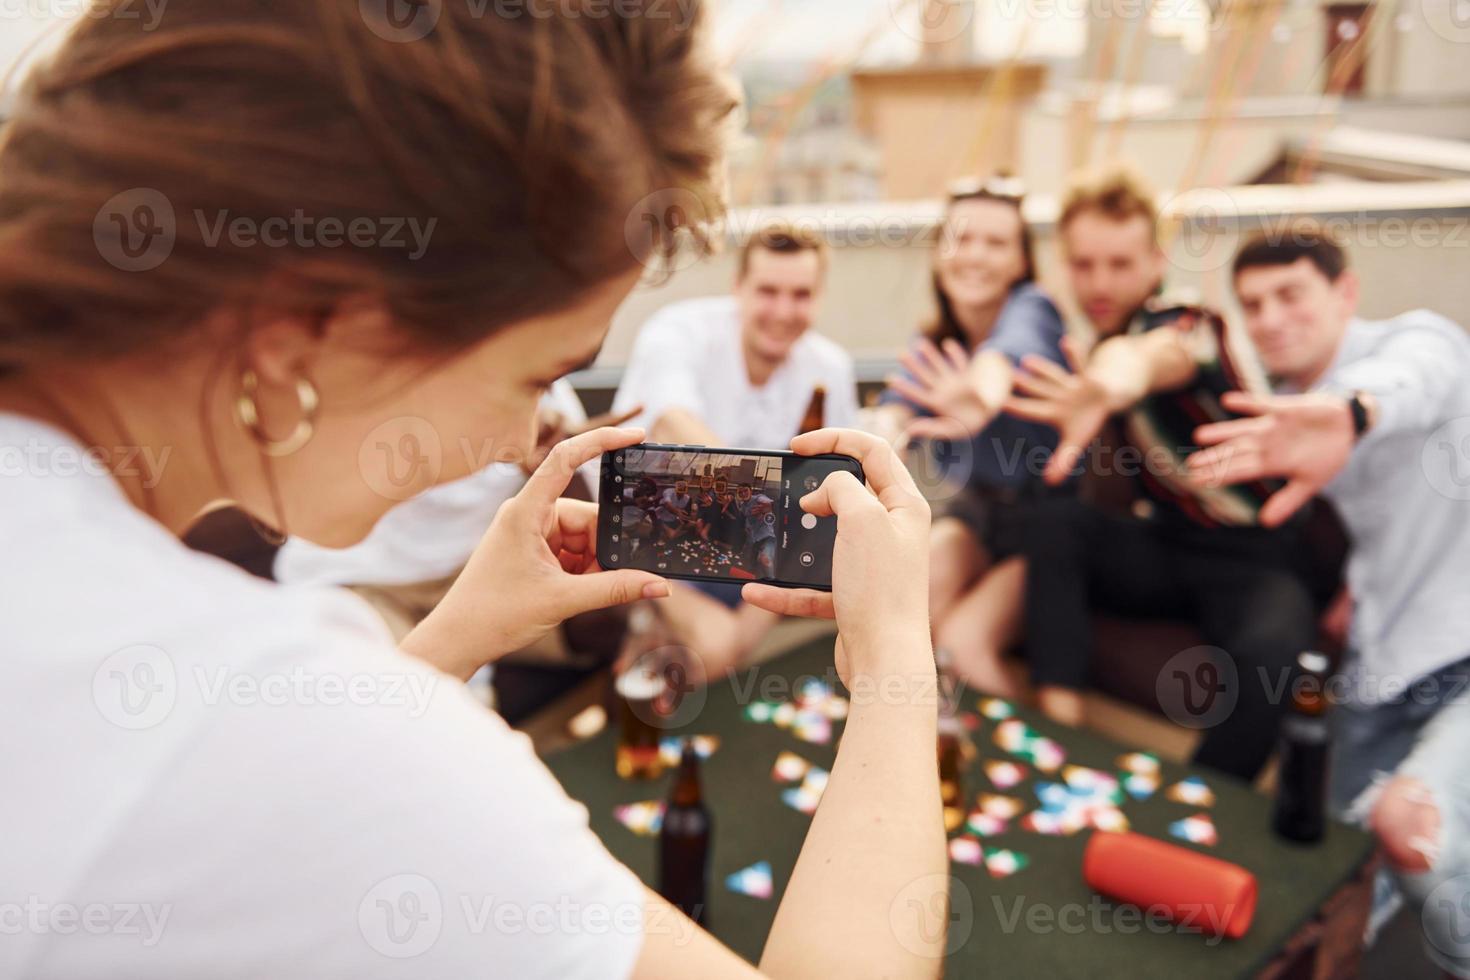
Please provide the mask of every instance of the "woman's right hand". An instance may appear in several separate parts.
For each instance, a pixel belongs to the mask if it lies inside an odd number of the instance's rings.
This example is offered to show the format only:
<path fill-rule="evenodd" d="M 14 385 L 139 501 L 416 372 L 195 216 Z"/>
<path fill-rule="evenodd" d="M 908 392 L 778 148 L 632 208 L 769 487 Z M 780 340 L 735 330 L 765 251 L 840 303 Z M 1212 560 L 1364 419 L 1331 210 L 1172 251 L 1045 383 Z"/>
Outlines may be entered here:
<path fill-rule="evenodd" d="M 837 517 L 838 529 L 833 560 L 833 589 L 831 593 L 747 583 L 741 595 L 751 604 L 778 614 L 836 619 L 848 663 L 838 665 L 847 682 L 847 673 L 872 674 L 880 665 L 877 659 L 893 648 L 911 646 L 917 637 L 920 649 L 928 650 L 928 536 L 931 510 L 907 470 L 889 445 L 877 436 L 851 430 L 825 429 L 798 436 L 790 445 L 800 455 L 843 454 L 859 459 L 869 485 L 865 487 L 849 473 L 836 472 L 800 501 L 802 509 L 819 517 Z"/>

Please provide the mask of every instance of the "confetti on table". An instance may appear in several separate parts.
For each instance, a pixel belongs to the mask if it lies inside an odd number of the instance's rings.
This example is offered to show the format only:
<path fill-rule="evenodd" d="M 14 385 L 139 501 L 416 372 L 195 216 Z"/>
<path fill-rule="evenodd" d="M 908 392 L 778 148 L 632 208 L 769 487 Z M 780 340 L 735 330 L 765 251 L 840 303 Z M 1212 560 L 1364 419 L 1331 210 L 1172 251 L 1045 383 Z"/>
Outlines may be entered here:
<path fill-rule="evenodd" d="M 1006 878 L 1025 868 L 1029 863 L 1029 858 L 1025 855 L 1008 849 L 986 848 L 984 862 L 987 869 L 994 878 Z"/>
<path fill-rule="evenodd" d="M 727 889 L 735 893 L 759 899 L 770 899 L 773 894 L 773 883 L 772 870 L 768 861 L 761 861 L 728 875 L 725 882 Z"/>
<path fill-rule="evenodd" d="M 1013 718 L 1002 721 L 996 728 L 993 737 L 995 744 L 1000 748 L 1008 752 L 1019 753 L 1025 745 L 1029 738 L 1035 737 L 1035 733 L 1022 720 Z"/>
<path fill-rule="evenodd" d="M 980 837 L 996 836 L 1006 831 L 1008 824 L 1006 819 L 985 812 L 981 810 L 976 810 L 971 813 L 965 821 L 966 829 Z"/>
<path fill-rule="evenodd" d="M 1123 786 L 1128 795 L 1135 799 L 1145 800 L 1151 797 L 1159 788 L 1159 779 L 1155 775 L 1135 773 L 1126 773 L 1123 779 Z"/>
<path fill-rule="evenodd" d="M 835 720 L 839 720 L 847 714 L 848 703 L 847 699 L 837 694 L 833 686 L 828 682 L 815 678 L 809 678 L 797 688 L 795 702 L 804 709 L 819 710 L 827 714 Z"/>
<path fill-rule="evenodd" d="M 778 705 L 773 702 L 757 700 L 746 707 L 745 714 L 748 720 L 759 723 L 767 723 L 773 721 Z"/>
<path fill-rule="evenodd" d="M 1041 771 L 1051 772 L 1060 767 L 1065 760 L 1065 752 L 1059 743 L 1036 732 L 1018 718 L 1009 718 L 1000 722 L 992 737 L 997 746 L 1032 763 Z"/>
<path fill-rule="evenodd" d="M 777 757 L 772 772 L 772 778 L 778 782 L 787 783 L 797 782 L 802 779 L 814 765 L 791 751 L 783 751 Z"/>
<path fill-rule="evenodd" d="M 1035 789 L 1041 808 L 1022 819 L 1022 828 L 1046 835 L 1070 835 L 1088 826 L 1103 830 L 1127 829 L 1128 823 L 1118 806 L 1124 799 L 1116 779 L 1108 773 L 1074 766 L 1065 771 L 1066 783 L 1044 782 L 1037 784 Z"/>
<path fill-rule="evenodd" d="M 1050 836 L 1070 836 L 1083 829 L 1087 825 L 1086 818 L 1076 811 L 1056 811 L 1036 810 L 1025 815 L 1021 821 L 1022 828 L 1035 833 Z"/>
<path fill-rule="evenodd" d="M 745 707 L 745 718 L 756 723 L 770 723 L 789 731 L 797 738 L 813 744 L 829 744 L 833 735 L 833 722 L 840 722 L 848 716 L 849 700 L 836 694 L 831 684 L 816 678 L 809 678 L 797 688 L 795 700 L 781 703 L 766 701 L 756 701 Z"/>
<path fill-rule="evenodd" d="M 1067 809 L 1072 803 L 1074 796 L 1067 786 L 1058 783 L 1044 782 L 1036 785 L 1036 794 L 1044 809 L 1050 811 L 1059 811 Z"/>
<path fill-rule="evenodd" d="M 1089 823 L 1097 831 L 1124 833 L 1130 829 L 1130 822 L 1120 809 L 1113 807 L 1101 807 L 1089 812 Z"/>
<path fill-rule="evenodd" d="M 1206 814 L 1201 813 L 1172 823 L 1169 828 L 1170 834 L 1184 840 L 1205 846 L 1214 846 L 1218 841 L 1218 834 L 1212 819 Z"/>
<path fill-rule="evenodd" d="M 615 806 L 613 810 L 614 818 L 635 834 L 641 836 L 653 836 L 659 834 L 666 804 L 662 801 L 644 801 L 630 804 Z"/>
<path fill-rule="evenodd" d="M 979 811 L 1003 820 L 1009 820 L 1019 816 L 1024 809 L 1024 803 L 1019 799 L 1014 797 L 992 794 L 981 794 L 978 798 L 976 808 Z"/>
<path fill-rule="evenodd" d="M 581 740 L 593 737 L 606 728 L 608 721 L 607 711 L 600 703 L 589 706 L 576 714 L 567 723 L 567 731 L 574 738 Z"/>
<path fill-rule="evenodd" d="M 847 699 L 835 696 L 822 703 L 821 709 L 830 721 L 841 721 L 846 719 L 849 713 L 849 703 Z"/>
<path fill-rule="evenodd" d="M 795 734 L 803 740 L 825 744 L 831 737 L 831 722 L 844 720 L 848 716 L 849 704 L 847 699 L 837 694 L 831 683 L 815 678 L 809 678 L 798 687 L 794 704 L 796 711 L 792 725 Z"/>
<path fill-rule="evenodd" d="M 1209 807 L 1215 804 L 1215 794 L 1203 780 L 1197 777 L 1189 777 L 1171 786 L 1166 792 L 1166 798 L 1172 801 L 1198 807 Z"/>
<path fill-rule="evenodd" d="M 980 713 L 993 721 L 1002 721 L 1012 717 L 1015 713 L 1014 707 L 1010 702 L 997 698 L 987 698 L 980 701 L 979 705 Z"/>
<path fill-rule="evenodd" d="M 1062 776 L 1068 787 L 1075 792 L 1088 794 L 1093 796 L 1110 798 L 1114 803 L 1122 803 L 1121 787 L 1118 779 L 1110 773 L 1079 766 L 1067 766 L 1062 771 Z"/>
<path fill-rule="evenodd" d="M 1060 744 L 1049 738 L 1037 736 L 1028 746 L 1023 755 L 1029 754 L 1030 761 L 1040 770 L 1044 772 L 1053 772 L 1062 765 L 1065 760 L 1065 753 Z"/>
<path fill-rule="evenodd" d="M 1010 789 L 1022 782 L 1026 777 L 1026 770 L 1024 766 L 1014 762 L 999 760 L 992 760 L 984 763 L 982 769 L 995 787 L 1002 790 Z"/>
<path fill-rule="evenodd" d="M 1126 772 L 1142 776 L 1158 776 L 1160 769 L 1159 759 L 1151 753 L 1133 752 L 1119 757 L 1116 761 L 1118 768 Z"/>
<path fill-rule="evenodd" d="M 814 815 L 830 776 L 827 771 L 813 765 L 809 767 L 802 779 L 801 785 L 784 790 L 781 794 L 782 801 L 793 808 L 807 815 Z"/>
<path fill-rule="evenodd" d="M 827 744 L 831 741 L 832 733 L 831 721 L 824 715 L 812 715 L 802 714 L 795 722 L 791 728 L 793 734 L 803 741 L 814 744 Z"/>
<path fill-rule="evenodd" d="M 668 767 L 677 766 L 681 760 L 685 738 L 680 736 L 666 736 L 660 739 L 660 759 Z M 716 735 L 696 735 L 691 737 L 696 753 L 701 760 L 706 760 L 720 747 L 720 737 Z"/>
<path fill-rule="evenodd" d="M 949 852 L 951 859 L 957 863 L 972 865 L 980 865 L 984 858 L 984 850 L 979 841 L 973 838 L 961 836 L 949 840 Z"/>
<path fill-rule="evenodd" d="M 961 712 L 959 717 L 963 726 L 968 732 L 973 733 L 977 731 L 982 723 L 979 715 L 973 712 Z"/>

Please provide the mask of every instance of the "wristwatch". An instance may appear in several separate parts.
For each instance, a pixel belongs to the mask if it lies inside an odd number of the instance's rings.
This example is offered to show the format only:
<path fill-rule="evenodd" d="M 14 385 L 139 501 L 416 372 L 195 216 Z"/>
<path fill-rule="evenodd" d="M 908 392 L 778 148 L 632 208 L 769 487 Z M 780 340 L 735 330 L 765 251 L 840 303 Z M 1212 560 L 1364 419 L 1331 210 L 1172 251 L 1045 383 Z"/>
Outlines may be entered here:
<path fill-rule="evenodd" d="M 1355 438 L 1360 439 L 1370 429 L 1372 420 L 1369 406 L 1362 391 L 1352 391 L 1348 398 L 1348 405 L 1353 423 Z"/>

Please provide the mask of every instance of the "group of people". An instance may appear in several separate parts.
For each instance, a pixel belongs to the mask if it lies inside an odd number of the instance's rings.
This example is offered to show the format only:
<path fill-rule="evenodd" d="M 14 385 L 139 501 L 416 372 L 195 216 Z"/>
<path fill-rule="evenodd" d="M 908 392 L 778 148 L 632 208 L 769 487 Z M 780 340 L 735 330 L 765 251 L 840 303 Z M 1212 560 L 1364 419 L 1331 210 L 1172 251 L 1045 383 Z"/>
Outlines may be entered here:
<path fill-rule="evenodd" d="M 708 475 L 690 479 L 665 480 L 663 487 L 653 476 L 644 476 L 635 485 L 624 488 L 622 535 L 630 544 L 630 555 L 648 547 L 678 571 L 688 573 L 688 563 L 675 557 L 674 545 L 686 539 L 721 548 L 730 560 L 721 565 L 721 573 L 743 578 L 769 578 L 774 576 L 776 540 L 773 497 L 749 484 L 730 485 L 725 478 Z M 714 555 L 706 549 L 696 549 L 695 556 L 702 558 Z"/>
<path fill-rule="evenodd" d="M 1231 269 L 1246 336 L 1227 330 L 1225 315 L 1167 291 L 1159 214 L 1149 192 L 1124 170 L 1079 178 L 1063 199 L 1057 229 L 1065 273 L 1085 322 L 1068 331 L 1058 303 L 1040 285 L 1019 182 L 1006 176 L 954 189 L 948 201 L 932 268 L 936 316 L 913 340 L 873 411 L 859 417 L 851 356 L 813 330 L 830 258 L 821 239 L 791 226 L 768 226 L 742 247 L 733 296 L 671 303 L 641 329 L 613 409 L 660 442 L 777 450 L 791 444 L 815 388 L 829 391 L 829 423 L 865 427 L 941 476 L 929 541 L 929 620 L 937 656 L 959 679 L 993 694 L 1033 699 L 1051 718 L 1074 726 L 1085 722 L 1095 614 L 1188 621 L 1231 660 L 1238 683 L 1232 711 L 1202 731 L 1193 761 L 1250 780 L 1261 772 L 1276 746 L 1287 676 L 1334 616 L 1351 615 L 1331 787 L 1337 812 L 1371 823 L 1419 900 L 1459 865 L 1444 862 L 1442 822 L 1463 805 L 1448 746 L 1470 727 L 1470 713 L 1456 698 L 1470 681 L 1470 618 L 1455 594 L 1462 545 L 1470 546 L 1470 517 L 1460 499 L 1439 492 L 1419 466 L 1425 438 L 1470 411 L 1459 371 L 1470 368 L 1470 341 L 1457 325 L 1424 310 L 1374 324 L 1357 318 L 1358 284 L 1344 248 L 1324 228 L 1307 221 L 1244 241 Z M 742 600 L 738 586 L 671 583 L 672 596 L 657 606 L 711 678 L 737 667 L 779 617 Z M 744 495 L 680 482 L 645 493 L 637 516 L 659 545 L 690 535 L 717 541 L 750 522 L 721 520 Z M 1305 532 L 1306 515 L 1329 499 L 1354 542 L 1345 583 L 1324 575 Z M 1108 469 L 1130 478 L 1136 500 L 1128 513 L 1101 505 L 1086 492 L 1088 477 Z"/>
<path fill-rule="evenodd" d="M 13 799 L 0 877 L 37 912 L 0 947 L 0 974 L 45 977 L 269 975 L 577 976 L 936 975 L 942 966 L 946 854 L 938 779 L 936 646 L 965 679 L 1023 695 L 1002 657 L 1019 642 L 1041 707 L 1061 721 L 1084 721 L 1092 611 L 1187 617 L 1241 666 L 1239 707 L 1203 740 L 1197 760 L 1248 777 L 1268 755 L 1280 706 L 1254 678 L 1312 645 L 1320 598 L 1301 569 L 1293 516 L 1325 493 L 1349 526 L 1352 618 L 1334 759 L 1333 794 L 1372 825 L 1406 894 L 1418 901 L 1467 870 L 1467 793 L 1455 756 L 1470 715 L 1461 693 L 1470 649 L 1470 605 L 1461 601 L 1470 519 L 1427 469 L 1459 462 L 1421 449 L 1470 411 L 1470 339 L 1434 313 L 1364 322 L 1345 250 L 1315 226 L 1246 242 L 1231 271 L 1254 355 L 1238 351 L 1221 315 L 1167 295 L 1157 213 L 1148 195 L 1122 176 L 1076 187 L 1057 223 L 1066 279 L 1085 322 L 1071 329 L 1040 285 L 1018 187 L 996 180 L 951 195 L 933 271 L 937 318 L 920 333 L 863 433 L 850 356 L 812 330 L 829 261 L 821 242 L 795 229 L 768 230 L 742 249 L 733 296 L 670 305 L 641 330 L 613 410 L 637 428 L 592 425 L 569 403 L 536 435 L 537 411 L 601 350 L 611 318 L 651 264 L 703 239 L 698 225 L 628 232 L 639 202 L 672 187 L 717 215 L 726 123 L 736 101 L 713 60 L 698 3 L 679 22 L 630 8 L 517 22 L 446 5 L 413 36 L 352 0 L 180 0 L 149 34 L 116 17 L 88 17 L 28 80 L 0 139 L 0 449 L 5 453 L 2 594 L 15 598 L 0 666 L 0 711 L 10 743 L 0 774 Z M 458 684 L 583 613 L 649 602 L 714 675 L 733 668 L 781 615 L 834 617 L 844 681 L 885 695 L 854 701 L 827 787 L 757 968 L 741 960 L 618 865 L 522 738 Z M 869 484 L 836 473 L 801 505 L 838 526 L 831 594 L 747 584 L 737 595 L 598 566 L 589 464 L 642 441 L 853 455 Z M 202 223 L 171 226 L 167 254 L 136 262 L 156 198 L 177 211 L 260 220 L 301 212 L 350 224 L 386 215 L 434 218 L 434 238 L 421 256 L 354 240 L 339 250 L 223 244 Z M 272 584 L 183 547 L 177 536 L 223 499 L 291 540 Z M 400 568 L 369 584 L 404 614 L 391 624 L 330 584 L 345 574 L 319 564 L 344 551 L 395 566 L 400 515 L 413 527 L 456 528 L 415 578 Z M 1112 419 L 1139 460 L 1144 516 L 1106 514 L 1077 495 L 1091 450 Z M 937 518 L 894 446 L 969 458 L 961 489 L 939 505 Z M 558 915 L 555 931 L 491 927 L 462 912 L 484 899 Z M 686 533 L 699 494 L 673 486 L 652 507 L 661 537 Z M 157 935 L 90 926 L 124 901 L 164 913 Z M 814 389 L 826 389 L 826 429 L 797 434 Z M 509 463 L 425 446 L 514 449 Z M 1447 971 L 1470 977 L 1470 962 L 1430 949 Z M 1429 902 L 1427 925 L 1457 908 Z"/>
<path fill-rule="evenodd" d="M 1078 178 L 1062 200 L 1056 229 L 1071 302 L 1084 320 L 1068 331 L 1057 303 L 1038 285 L 1033 243 L 1017 181 L 1000 176 L 950 194 L 932 269 L 936 316 L 915 338 L 865 425 L 941 472 L 930 539 L 929 612 L 935 650 L 961 679 L 991 693 L 1034 699 L 1052 719 L 1075 725 L 1085 721 L 1096 613 L 1187 621 L 1231 662 L 1236 683 L 1232 711 L 1203 730 L 1193 761 L 1250 780 L 1260 773 L 1275 748 L 1295 663 L 1338 619 L 1347 619 L 1330 795 L 1338 811 L 1374 827 L 1407 894 L 1419 902 L 1470 861 L 1453 843 L 1466 827 L 1468 798 L 1453 761 L 1454 740 L 1470 731 L 1470 606 L 1458 595 L 1470 546 L 1470 506 L 1451 492 L 1461 445 L 1438 430 L 1470 415 L 1470 339 L 1459 325 L 1425 310 L 1374 323 L 1358 318 L 1359 283 L 1345 248 L 1326 228 L 1306 219 L 1244 238 L 1230 270 L 1245 336 L 1227 328 L 1226 316 L 1168 290 L 1158 208 L 1147 190 L 1124 170 Z M 813 382 L 839 393 L 850 362 L 810 333 L 828 259 L 819 239 L 777 226 L 752 239 L 740 261 L 735 299 L 677 303 L 659 314 L 638 338 L 619 405 L 644 404 L 642 420 L 658 438 L 775 449 L 787 444 Z M 1351 544 L 1344 582 L 1315 549 L 1308 516 L 1326 500 L 1337 511 Z M 1125 512 L 1098 504 L 1087 483 L 1106 470 L 1132 478 L 1133 506 Z"/>

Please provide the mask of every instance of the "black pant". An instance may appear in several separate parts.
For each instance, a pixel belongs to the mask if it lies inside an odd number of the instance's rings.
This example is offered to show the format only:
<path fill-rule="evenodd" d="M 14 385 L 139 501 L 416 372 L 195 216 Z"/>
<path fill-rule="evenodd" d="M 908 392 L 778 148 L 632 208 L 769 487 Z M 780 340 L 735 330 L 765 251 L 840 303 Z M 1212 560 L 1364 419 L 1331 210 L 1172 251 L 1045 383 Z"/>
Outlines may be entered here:
<path fill-rule="evenodd" d="M 1235 691 L 1212 716 L 1200 716 L 1203 739 L 1194 761 L 1248 779 L 1255 777 L 1275 746 L 1279 717 L 1287 704 L 1276 681 L 1315 640 L 1317 612 L 1294 551 L 1297 534 L 1256 528 L 1206 528 L 1174 521 L 1149 522 L 1110 515 L 1071 498 L 1038 504 L 1026 536 L 1028 571 L 1025 623 L 1029 661 L 1036 684 L 1080 689 L 1087 686 L 1092 646 L 1091 612 L 1099 610 L 1127 617 L 1186 619 L 1196 624 L 1208 645 L 1224 650 L 1235 677 Z M 1184 688 L 1179 704 L 1192 703 L 1191 685 L 1198 663 L 1170 662 Z M 1201 677 L 1220 684 L 1220 664 Z M 1160 678 L 1161 699 L 1172 679 Z"/>

